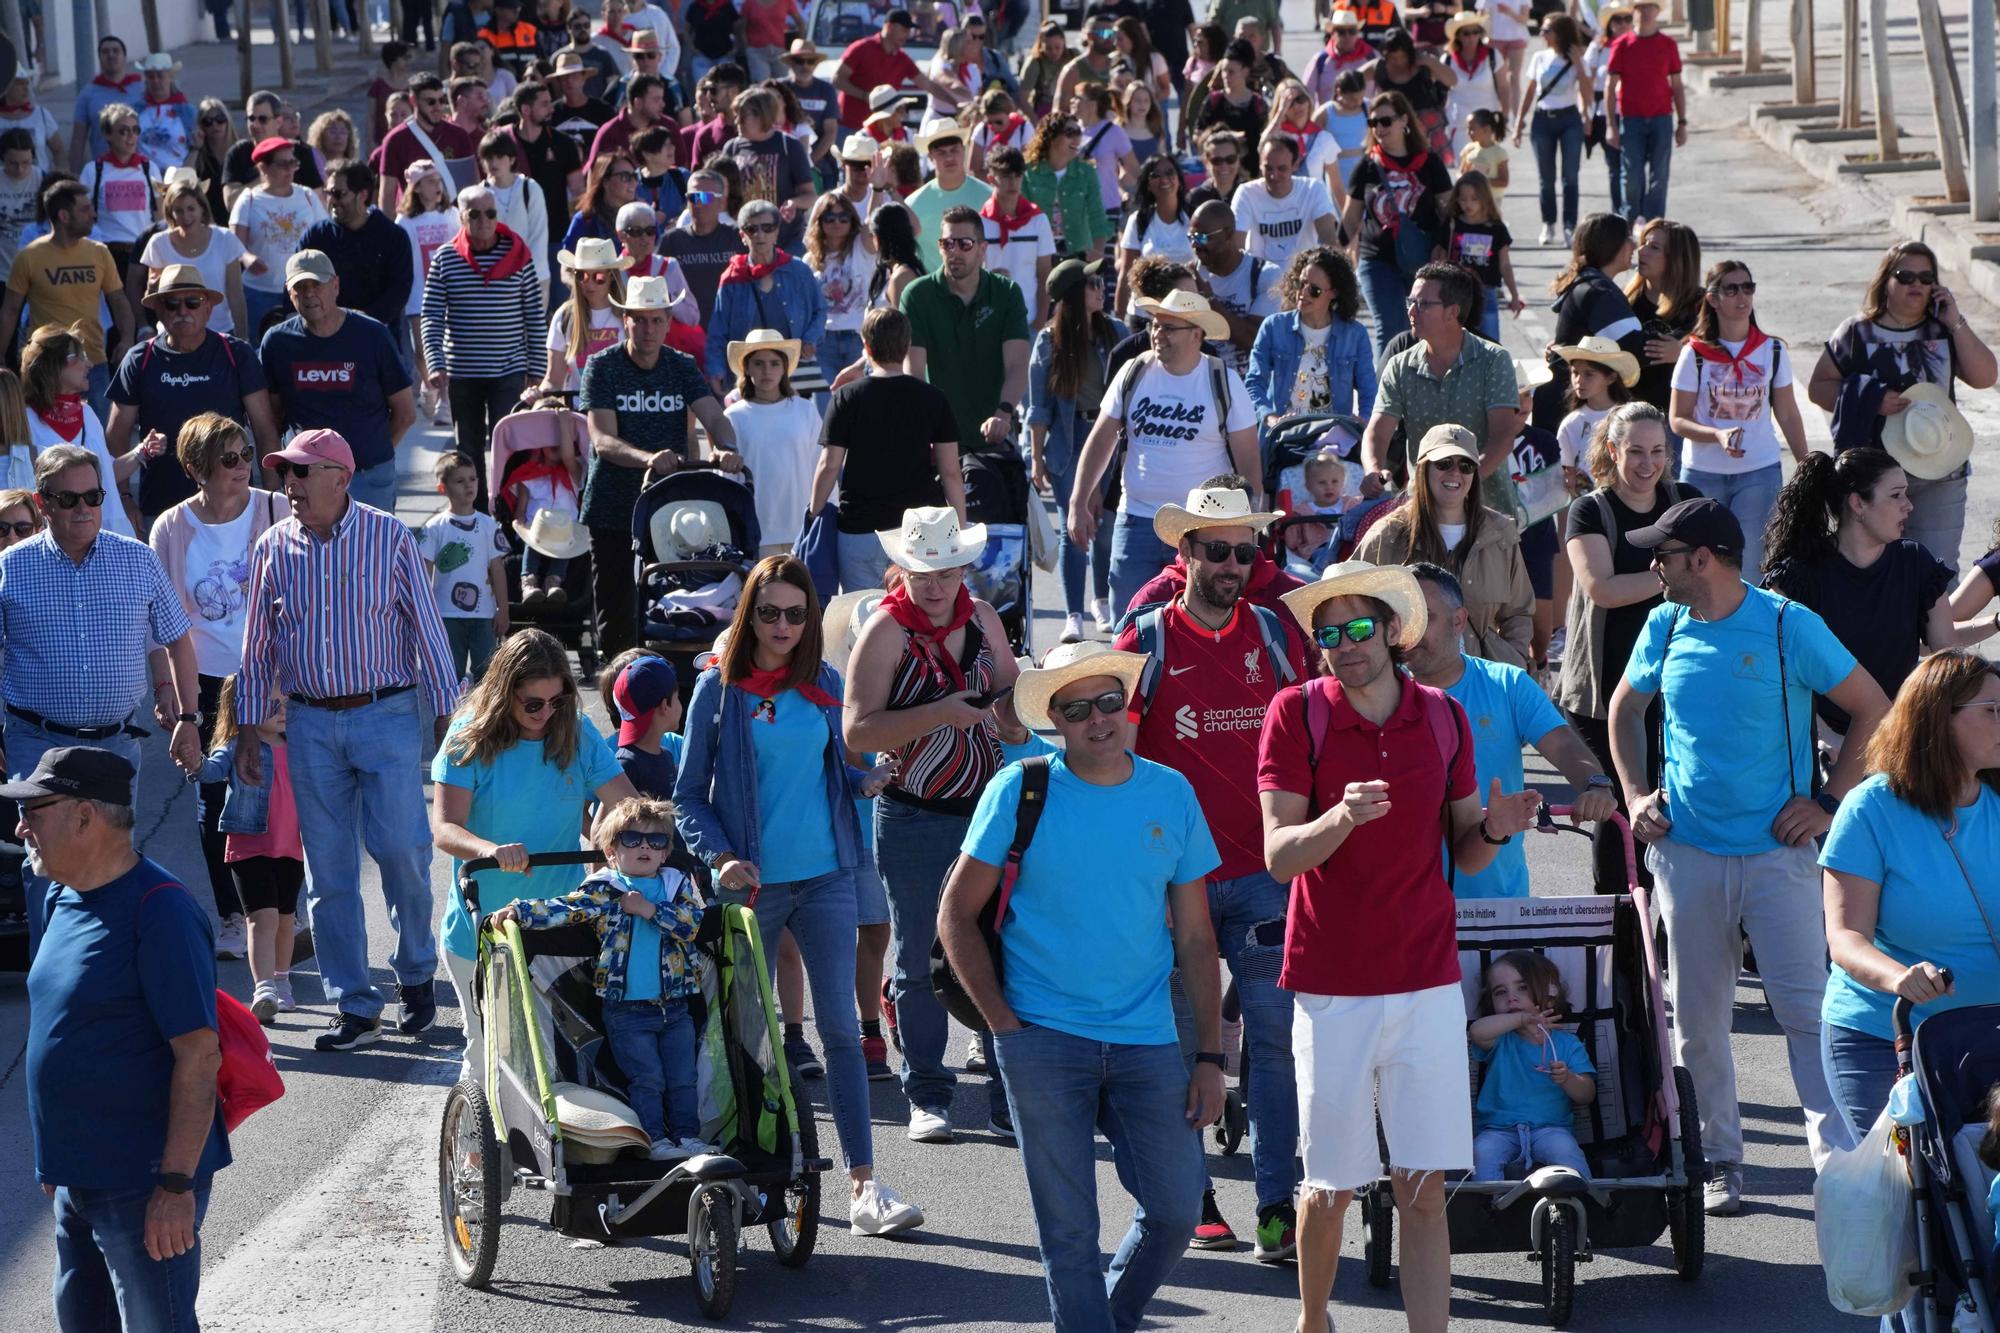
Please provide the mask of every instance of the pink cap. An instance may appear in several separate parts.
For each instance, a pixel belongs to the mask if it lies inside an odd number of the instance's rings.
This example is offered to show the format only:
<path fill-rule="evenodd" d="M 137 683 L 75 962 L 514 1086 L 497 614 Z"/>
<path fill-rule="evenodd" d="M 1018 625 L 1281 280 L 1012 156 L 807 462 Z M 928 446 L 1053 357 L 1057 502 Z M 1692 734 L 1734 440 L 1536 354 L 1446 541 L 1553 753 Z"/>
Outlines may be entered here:
<path fill-rule="evenodd" d="M 294 141 L 280 136 L 272 136 L 258 142 L 251 151 L 251 159 L 254 164 L 280 151 L 294 148 Z"/>
<path fill-rule="evenodd" d="M 280 460 L 297 465 L 336 464 L 351 473 L 356 469 L 350 446 L 339 433 L 330 429 L 318 428 L 296 434 L 282 449 L 265 454 L 261 462 L 267 470 Z"/>

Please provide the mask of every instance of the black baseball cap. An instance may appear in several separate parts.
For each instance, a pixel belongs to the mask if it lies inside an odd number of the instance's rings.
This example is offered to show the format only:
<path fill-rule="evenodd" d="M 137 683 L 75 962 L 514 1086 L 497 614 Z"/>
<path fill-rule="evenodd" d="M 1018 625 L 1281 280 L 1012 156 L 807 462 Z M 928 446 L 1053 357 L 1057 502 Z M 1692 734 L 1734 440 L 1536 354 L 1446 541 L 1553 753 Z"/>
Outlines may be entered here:
<path fill-rule="evenodd" d="M 87 746 L 54 748 L 44 752 L 34 772 L 24 780 L 0 786 L 0 797 L 20 801 L 52 796 L 98 801 L 118 805 L 131 806 L 135 767 L 123 757 L 108 750 Z"/>
<path fill-rule="evenodd" d="M 916 24 L 912 15 L 907 9 L 897 8 L 889 10 L 884 19 L 885 25 L 896 25 L 911 29 L 915 28 Z"/>
<path fill-rule="evenodd" d="M 1745 538 L 1739 521 L 1725 505 L 1713 498 L 1694 498 L 1674 504 L 1652 525 L 1631 531 L 1627 536 L 1631 544 L 1642 549 L 1656 548 L 1671 539 L 1683 542 L 1689 546 L 1740 553 L 1744 550 Z"/>

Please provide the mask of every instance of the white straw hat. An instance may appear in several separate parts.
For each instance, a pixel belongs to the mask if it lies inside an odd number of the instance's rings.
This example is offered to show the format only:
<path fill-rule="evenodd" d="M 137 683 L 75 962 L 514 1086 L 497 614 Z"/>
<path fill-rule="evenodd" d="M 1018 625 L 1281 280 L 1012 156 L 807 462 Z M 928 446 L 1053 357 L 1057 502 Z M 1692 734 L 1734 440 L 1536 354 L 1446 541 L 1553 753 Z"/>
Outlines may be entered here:
<path fill-rule="evenodd" d="M 1074 682 L 1096 676 L 1109 676 L 1118 680 L 1130 697 L 1148 660 L 1144 654 L 1118 651 L 1096 641 L 1061 644 L 1049 651 L 1040 668 L 1022 671 L 1017 679 L 1013 697 L 1015 713 L 1026 727 L 1049 730 L 1054 724 L 1049 712 L 1049 701 L 1054 693 Z"/>
<path fill-rule="evenodd" d="M 1920 382 L 1900 391 L 1909 404 L 1904 410 L 1883 419 L 1882 445 L 1909 475 L 1931 481 L 1949 476 L 1965 463 L 1973 445 L 1972 429 L 1944 387 L 1931 382 Z"/>
<path fill-rule="evenodd" d="M 537 511 L 531 523 L 525 525 L 517 519 L 512 525 L 514 532 L 529 548 L 552 560 L 566 560 L 578 557 L 591 549 L 589 533 L 578 526 L 570 514 L 544 507 Z"/>
<path fill-rule="evenodd" d="M 976 561 L 985 545 L 988 530 L 984 524 L 971 524 L 961 528 L 955 511 L 948 507 L 922 507 L 905 511 L 902 524 L 896 529 L 877 532 L 878 540 L 896 565 L 907 570 L 934 572 L 967 566 Z"/>
<path fill-rule="evenodd" d="M 1405 566 L 1378 566 L 1363 560 L 1351 560 L 1327 566 L 1318 580 L 1284 594 L 1281 599 L 1311 639 L 1315 612 L 1324 601 L 1343 596 L 1370 597 L 1385 602 L 1399 621 L 1399 644 L 1407 648 L 1421 639 L 1427 625 L 1427 604 L 1415 576 Z"/>
<path fill-rule="evenodd" d="M 1154 531 L 1161 541 L 1176 548 L 1185 534 L 1202 528 L 1248 526 L 1260 532 L 1283 515 L 1276 512 L 1251 511 L 1248 494 L 1237 487 L 1197 488 L 1189 491 L 1185 506 L 1170 503 L 1160 506 L 1153 521 Z"/>
<path fill-rule="evenodd" d="M 557 257 L 560 268 L 572 271 L 622 271 L 631 268 L 632 258 L 620 253 L 615 242 L 608 238 L 583 237 L 578 240 L 574 251 L 564 250 L 559 252 Z"/>

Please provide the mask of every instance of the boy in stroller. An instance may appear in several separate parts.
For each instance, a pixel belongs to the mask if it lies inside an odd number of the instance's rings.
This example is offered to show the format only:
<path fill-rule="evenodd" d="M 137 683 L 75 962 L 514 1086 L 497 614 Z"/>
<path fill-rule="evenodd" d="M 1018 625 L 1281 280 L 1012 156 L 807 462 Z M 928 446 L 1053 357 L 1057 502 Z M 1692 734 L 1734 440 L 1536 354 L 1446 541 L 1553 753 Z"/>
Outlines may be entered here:
<path fill-rule="evenodd" d="M 611 1051 L 628 1080 L 633 1109 L 650 1140 L 652 1160 L 684 1159 L 710 1150 L 700 1136 L 697 1064 L 697 1030 L 688 1000 L 700 994 L 704 955 L 694 946 L 703 911 L 694 885 L 680 872 L 665 865 L 673 845 L 673 810 L 666 801 L 637 797 L 620 800 L 600 821 L 596 838 L 611 864 L 588 878 L 580 888 L 561 898 L 519 901 L 493 914 L 493 921 L 517 920 L 523 928 L 545 928 L 583 922 L 593 927 L 602 943 L 593 986 L 604 1001 L 603 1021 Z"/>

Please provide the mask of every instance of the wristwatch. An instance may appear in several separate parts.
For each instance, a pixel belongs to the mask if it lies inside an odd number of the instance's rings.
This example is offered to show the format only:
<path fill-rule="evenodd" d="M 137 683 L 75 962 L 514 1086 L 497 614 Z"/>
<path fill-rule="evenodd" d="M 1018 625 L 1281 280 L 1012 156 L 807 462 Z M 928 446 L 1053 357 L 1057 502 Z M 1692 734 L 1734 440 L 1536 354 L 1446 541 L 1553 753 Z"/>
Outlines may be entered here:
<path fill-rule="evenodd" d="M 1585 784 L 1586 790 L 1613 790 L 1613 784 L 1608 775 L 1602 773 L 1592 774 Z"/>
<path fill-rule="evenodd" d="M 1840 804 L 1839 800 L 1826 793 L 1822 792 L 1814 796 L 1815 802 L 1830 816 L 1837 814 Z"/>
<path fill-rule="evenodd" d="M 1483 815 L 1479 825 L 1479 831 L 1483 839 L 1488 845 L 1497 846 L 1505 846 L 1511 842 L 1511 836 L 1496 839 L 1489 834 L 1484 816 Z"/>
<path fill-rule="evenodd" d="M 184 1194 L 192 1191 L 193 1179 L 184 1173 L 161 1172 L 157 1175 L 156 1182 L 158 1189 L 171 1194 Z"/>
<path fill-rule="evenodd" d="M 1018 420 L 1018 410 L 1013 403 L 1003 400 L 996 405 L 996 413 L 1004 414 L 1011 420 Z"/>
<path fill-rule="evenodd" d="M 1194 1058 L 1197 1064 L 1209 1064 L 1221 1069 L 1226 1069 L 1226 1059 L 1223 1054 L 1215 1052 L 1197 1052 Z"/>
<path fill-rule="evenodd" d="M 202 715 L 198 712 L 183 712 L 176 715 L 176 722 L 190 723 L 200 727 L 202 720 Z"/>

